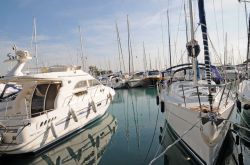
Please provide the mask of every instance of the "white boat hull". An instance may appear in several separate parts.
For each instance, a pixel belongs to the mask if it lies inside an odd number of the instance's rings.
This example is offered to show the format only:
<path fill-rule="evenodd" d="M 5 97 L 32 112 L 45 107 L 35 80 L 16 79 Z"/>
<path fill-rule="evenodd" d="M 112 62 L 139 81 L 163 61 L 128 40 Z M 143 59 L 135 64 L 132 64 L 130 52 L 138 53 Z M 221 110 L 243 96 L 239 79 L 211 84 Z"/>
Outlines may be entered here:
<path fill-rule="evenodd" d="M 224 121 L 225 124 L 221 124 L 223 125 L 217 129 L 220 130 L 218 134 L 219 139 L 217 139 L 213 141 L 204 142 L 204 138 L 202 137 L 201 130 L 201 121 L 182 138 L 182 139 L 185 143 L 188 148 L 188 150 L 190 150 L 195 154 L 194 156 L 201 162 L 209 164 L 214 164 L 215 161 L 220 150 L 222 144 L 229 128 L 229 123 Z M 199 118 L 199 112 L 195 112 L 190 110 L 186 108 L 180 107 L 177 105 L 173 105 L 175 104 L 168 103 L 165 110 L 166 110 L 165 115 L 166 118 L 169 124 L 176 134 L 176 135 L 180 137 L 183 133 L 192 127 L 196 123 Z M 206 124 L 208 125 L 212 124 L 210 122 Z M 206 143 L 211 143 L 209 144 Z"/>
<path fill-rule="evenodd" d="M 232 111 L 234 107 L 234 101 L 227 96 L 228 91 L 224 91 L 223 89 L 216 89 L 217 93 L 214 94 L 213 99 L 213 111 L 215 112 L 210 113 L 210 108 L 206 91 L 207 91 L 206 87 L 199 86 L 199 96 L 198 98 L 196 87 L 192 87 L 192 82 L 175 82 L 169 87 L 167 85 L 159 89 L 159 99 L 161 103 L 161 110 L 164 111 L 166 119 L 172 129 L 173 129 L 177 136 L 181 137 L 183 141 L 188 147 L 189 150 L 193 151 L 194 155 L 200 162 L 204 162 L 204 164 L 213 164 L 215 163 L 222 144 L 229 128 L 230 123 L 226 121 L 230 118 Z M 182 137 L 182 136 L 187 130 L 189 132 Z M 216 115 L 214 119 L 212 115 Z M 219 120 L 220 122 L 216 122 Z"/>
<path fill-rule="evenodd" d="M 105 114 L 111 101 L 101 100 L 101 106 L 94 112 L 91 108 L 88 115 L 88 106 L 81 110 L 75 112 L 78 119 L 77 123 L 74 119 L 72 115 L 68 115 L 67 109 L 61 109 L 53 111 L 49 113 L 47 118 L 45 113 L 44 119 L 53 119 L 56 115 L 56 120 L 49 123 L 39 130 L 37 127 L 39 127 L 41 123 L 40 121 L 36 122 L 30 122 L 37 124 L 32 124 L 24 128 L 21 134 L 25 136 L 22 138 L 28 140 L 24 143 L 15 145 L 13 144 L 0 144 L 0 152 L 7 154 L 18 154 L 32 152 L 36 152 L 55 142 L 76 131 L 80 129 L 99 118 Z M 67 112 L 67 113 L 59 113 L 56 111 L 63 111 Z"/>

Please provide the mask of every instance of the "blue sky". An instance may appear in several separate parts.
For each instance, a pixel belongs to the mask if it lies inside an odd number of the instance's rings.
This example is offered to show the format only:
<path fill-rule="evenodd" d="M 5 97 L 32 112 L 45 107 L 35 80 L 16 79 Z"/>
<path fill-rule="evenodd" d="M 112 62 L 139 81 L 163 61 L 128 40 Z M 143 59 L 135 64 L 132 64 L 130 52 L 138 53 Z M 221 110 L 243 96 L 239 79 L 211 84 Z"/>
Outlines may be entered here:
<path fill-rule="evenodd" d="M 143 51 L 142 44 L 144 41 L 148 60 L 151 59 L 151 68 L 162 68 L 166 65 L 169 65 L 168 58 L 167 32 L 166 19 L 166 10 L 169 9 L 170 18 L 171 46 L 173 57 L 172 64 L 180 63 L 181 56 L 185 56 L 185 45 L 186 43 L 183 4 L 188 0 L 6 0 L 1 2 L 0 9 L 0 62 L 6 59 L 6 54 L 11 51 L 11 45 L 16 44 L 18 48 L 30 50 L 32 54 L 31 46 L 32 26 L 33 16 L 35 16 L 37 21 L 38 55 L 39 65 L 44 66 L 59 64 L 77 64 L 77 57 L 80 53 L 80 37 L 77 26 L 81 26 L 83 38 L 84 55 L 87 56 L 87 65 L 96 65 L 98 68 L 118 70 L 119 66 L 115 26 L 115 20 L 118 24 L 125 58 L 126 71 L 128 65 L 126 15 L 129 15 L 135 70 L 143 70 L 142 57 Z M 209 34 L 218 53 L 223 55 L 224 39 L 226 31 L 228 35 L 228 58 L 233 62 L 237 63 L 241 61 L 245 58 L 246 44 L 246 27 L 244 13 L 244 6 L 236 0 L 205 0 L 208 28 Z M 197 26 L 198 19 L 197 14 L 197 1 L 193 0 L 193 4 L 195 11 L 195 26 Z M 11 64 L 4 64 L 0 69 L 0 73 L 4 74 L 9 68 Z M 200 28 L 198 28 L 196 36 L 200 44 L 202 43 L 200 33 Z M 217 61 L 214 54 L 211 48 L 213 63 Z M 36 60 L 32 60 L 30 65 L 33 66 Z M 202 61 L 202 52 L 198 60 Z"/>

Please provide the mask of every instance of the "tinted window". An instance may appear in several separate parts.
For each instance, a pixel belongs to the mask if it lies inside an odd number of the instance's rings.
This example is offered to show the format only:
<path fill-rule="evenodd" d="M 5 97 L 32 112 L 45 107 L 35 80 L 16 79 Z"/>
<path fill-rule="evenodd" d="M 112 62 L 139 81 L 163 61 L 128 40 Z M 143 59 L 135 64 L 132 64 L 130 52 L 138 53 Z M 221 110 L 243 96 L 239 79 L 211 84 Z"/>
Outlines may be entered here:
<path fill-rule="evenodd" d="M 91 80 L 88 80 L 89 84 L 89 86 L 93 86 L 100 85 L 100 82 L 95 79 Z"/>
<path fill-rule="evenodd" d="M 87 81 L 82 81 L 78 82 L 75 86 L 75 88 L 80 88 L 88 86 L 87 85 Z"/>

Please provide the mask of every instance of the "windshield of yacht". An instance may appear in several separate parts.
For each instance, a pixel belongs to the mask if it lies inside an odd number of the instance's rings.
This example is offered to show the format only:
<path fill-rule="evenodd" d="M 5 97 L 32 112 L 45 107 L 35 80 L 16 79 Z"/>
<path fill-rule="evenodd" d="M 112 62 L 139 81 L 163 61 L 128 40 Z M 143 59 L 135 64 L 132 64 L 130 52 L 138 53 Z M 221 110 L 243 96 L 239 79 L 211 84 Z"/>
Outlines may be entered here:
<path fill-rule="evenodd" d="M 96 86 L 101 84 L 98 80 L 94 79 L 90 80 L 88 80 L 89 86 L 91 87 L 92 86 Z"/>
<path fill-rule="evenodd" d="M 148 75 L 159 75 L 160 72 L 158 71 L 148 71 Z"/>
<path fill-rule="evenodd" d="M 14 100 L 19 92 L 21 91 L 21 86 L 16 84 L 0 84 L 0 102 L 12 100 Z"/>
<path fill-rule="evenodd" d="M 139 73 L 135 73 L 132 77 L 133 78 L 143 78 L 144 74 L 144 72 L 137 72 Z"/>
<path fill-rule="evenodd" d="M 232 66 L 229 66 L 225 67 L 225 70 L 234 70 L 236 69 Z"/>

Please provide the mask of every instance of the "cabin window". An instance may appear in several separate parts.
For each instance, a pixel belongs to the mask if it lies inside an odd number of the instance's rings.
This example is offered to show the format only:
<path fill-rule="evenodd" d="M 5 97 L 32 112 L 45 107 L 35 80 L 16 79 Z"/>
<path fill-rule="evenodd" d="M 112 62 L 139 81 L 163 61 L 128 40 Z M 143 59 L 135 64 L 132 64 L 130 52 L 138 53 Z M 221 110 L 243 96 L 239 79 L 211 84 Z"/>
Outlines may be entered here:
<path fill-rule="evenodd" d="M 61 87 L 61 84 L 57 83 L 58 84 L 54 83 L 55 84 L 39 84 L 37 85 L 33 94 L 31 106 L 31 113 L 32 117 L 35 117 L 44 114 L 46 110 L 50 110 L 54 109 L 54 102 L 57 95 L 60 87 Z"/>
<path fill-rule="evenodd" d="M 54 106 L 54 102 L 57 95 L 60 87 L 61 87 L 61 84 L 50 84 L 48 88 L 47 94 L 46 97 L 45 106 L 45 110 L 51 110 L 55 108 Z"/>
<path fill-rule="evenodd" d="M 90 80 L 88 80 L 90 88 L 92 86 L 100 85 L 100 82 L 98 80 L 94 79 Z"/>
<path fill-rule="evenodd" d="M 80 88 L 88 86 L 87 85 L 87 81 L 81 81 L 77 83 L 74 88 L 77 89 L 75 88 Z"/>

